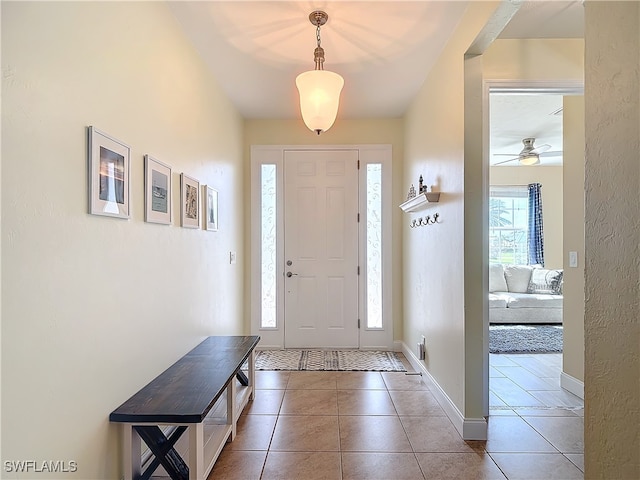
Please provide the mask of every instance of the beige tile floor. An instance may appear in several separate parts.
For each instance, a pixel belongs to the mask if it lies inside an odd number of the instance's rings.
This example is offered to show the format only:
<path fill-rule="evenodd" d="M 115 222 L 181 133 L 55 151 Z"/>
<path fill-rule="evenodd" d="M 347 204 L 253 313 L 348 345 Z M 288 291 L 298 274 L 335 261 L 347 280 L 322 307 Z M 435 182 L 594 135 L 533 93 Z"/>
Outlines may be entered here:
<path fill-rule="evenodd" d="M 420 376 L 386 372 L 256 372 L 256 398 L 248 405 L 239 421 L 237 439 L 226 445 L 210 475 L 209 480 L 285 479 L 290 480 L 339 479 L 387 480 L 398 479 L 579 479 L 583 478 L 582 405 L 581 400 L 559 388 L 560 355 L 491 355 L 491 415 L 489 421 L 488 442 L 464 442 Z"/>

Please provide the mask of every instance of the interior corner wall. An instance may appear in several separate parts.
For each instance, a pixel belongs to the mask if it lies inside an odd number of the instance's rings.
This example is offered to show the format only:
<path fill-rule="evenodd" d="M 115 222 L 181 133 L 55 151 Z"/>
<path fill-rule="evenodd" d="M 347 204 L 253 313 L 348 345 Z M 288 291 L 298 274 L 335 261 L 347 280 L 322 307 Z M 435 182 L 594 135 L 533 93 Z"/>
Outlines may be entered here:
<path fill-rule="evenodd" d="M 302 119 L 278 120 L 263 120 L 259 119 L 245 120 L 244 139 L 244 153 L 246 165 L 244 180 L 245 185 L 250 185 L 250 162 L 252 145 L 347 145 L 388 144 L 392 145 L 392 173 L 393 177 L 392 198 L 393 205 L 392 212 L 393 245 L 392 262 L 394 266 L 392 274 L 393 317 L 394 340 L 402 339 L 402 277 L 401 269 L 396 267 L 402 263 L 402 250 L 396 247 L 402 243 L 401 234 L 402 211 L 396 206 L 406 199 L 406 191 L 402 182 L 402 169 L 404 154 L 403 142 L 404 138 L 404 122 L 402 118 L 372 119 L 344 119 L 338 114 L 335 124 L 327 131 L 319 135 L 312 132 L 304 125 Z M 250 258 L 250 245 L 247 241 L 244 254 L 247 261 L 245 265 L 245 291 L 249 292 L 251 287 Z M 254 232 L 251 222 L 250 202 L 245 202 L 245 231 L 248 239 Z M 245 326 L 250 329 L 251 313 L 247 307 L 245 311 Z"/>
<path fill-rule="evenodd" d="M 242 150 L 243 122 L 191 46 L 163 2 L 2 2 L 2 388 L 2 478 L 58 478 L 107 479 L 121 478 L 121 429 L 108 421 L 109 413 L 209 334 L 243 334 L 242 257 L 235 266 L 229 264 L 229 251 L 243 249 L 242 209 L 244 204 Z M 132 217 L 126 220 L 87 214 L 87 129 L 90 124 L 131 146 Z M 219 232 L 180 228 L 179 199 L 181 171 L 219 190 Z M 168 226 L 144 222 L 143 154 L 150 154 L 173 167 L 172 225 Z M 7 472 L 7 462 L 33 459 L 38 462 L 76 462 L 76 473 Z"/>
<path fill-rule="evenodd" d="M 541 184 L 542 202 L 543 210 L 544 250 L 545 268 L 562 269 L 563 263 L 563 166 L 522 166 L 490 167 L 490 185 L 525 185 L 536 182 Z"/>
<path fill-rule="evenodd" d="M 640 232 L 638 225 L 640 206 L 640 163 L 638 153 L 640 149 L 640 76 L 638 60 L 640 56 L 640 2 L 585 2 L 585 45 L 586 59 L 585 82 L 585 234 L 585 452 L 585 479 L 640 479 L 640 438 L 638 431 L 640 416 Z"/>
<path fill-rule="evenodd" d="M 425 184 L 441 193 L 439 204 L 430 204 L 423 210 L 403 216 L 402 229 L 403 237 L 404 333 L 403 342 L 410 348 L 418 343 L 422 334 L 426 337 L 426 358 L 423 365 L 451 402 L 463 417 L 482 417 L 482 381 L 476 378 L 478 386 L 473 392 L 467 385 L 466 362 L 473 361 L 482 365 L 482 349 L 470 352 L 465 350 L 465 245 L 465 205 L 464 178 L 465 172 L 464 55 L 497 6 L 497 2 L 470 2 L 465 15 L 427 77 L 417 97 L 412 103 L 405 117 L 405 158 L 403 180 L 404 192 L 412 184 L 417 186 L 419 176 L 423 175 Z M 408 223 L 413 219 L 439 213 L 439 223 L 411 229 Z M 468 396 L 478 398 L 477 402 L 467 403 Z M 481 315 L 478 321 L 481 329 L 482 319 Z M 482 193 L 477 192 L 479 202 Z"/>
<path fill-rule="evenodd" d="M 560 189 L 564 198 L 564 229 L 562 250 L 564 254 L 563 286 L 563 324 L 565 332 L 563 340 L 563 360 L 562 367 L 563 373 L 584 384 L 584 323 L 585 301 L 584 289 L 585 243 L 585 216 L 584 212 L 585 192 L 585 115 L 583 95 L 571 95 L 563 97 L 563 184 Z M 569 267 L 568 255 L 571 250 L 578 253 L 578 267 Z"/>

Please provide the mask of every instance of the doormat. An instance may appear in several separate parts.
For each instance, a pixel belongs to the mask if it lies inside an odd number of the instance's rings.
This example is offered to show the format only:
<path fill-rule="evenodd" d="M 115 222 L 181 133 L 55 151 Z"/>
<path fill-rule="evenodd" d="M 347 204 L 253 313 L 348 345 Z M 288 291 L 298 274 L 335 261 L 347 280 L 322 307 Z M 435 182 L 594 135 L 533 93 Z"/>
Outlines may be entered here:
<path fill-rule="evenodd" d="M 256 360 L 256 370 L 263 370 L 325 371 L 381 371 L 406 372 L 405 368 L 395 352 L 380 351 L 332 350 L 299 350 L 264 350 L 257 353 Z"/>
<path fill-rule="evenodd" d="M 489 349 L 490 353 L 557 353 L 562 352 L 563 344 L 563 327 L 560 325 L 490 325 L 489 330 Z"/>

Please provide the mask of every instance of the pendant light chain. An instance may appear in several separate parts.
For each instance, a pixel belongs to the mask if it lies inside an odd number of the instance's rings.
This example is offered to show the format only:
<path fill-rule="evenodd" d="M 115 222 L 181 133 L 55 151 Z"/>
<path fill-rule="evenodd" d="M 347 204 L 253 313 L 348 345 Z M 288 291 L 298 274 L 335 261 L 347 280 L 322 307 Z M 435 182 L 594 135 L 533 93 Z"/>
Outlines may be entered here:
<path fill-rule="evenodd" d="M 323 64 L 325 59 L 324 58 L 324 50 L 321 46 L 321 42 L 320 31 L 321 24 L 320 20 L 316 20 L 316 34 L 317 46 L 314 52 L 315 70 L 324 70 Z"/>

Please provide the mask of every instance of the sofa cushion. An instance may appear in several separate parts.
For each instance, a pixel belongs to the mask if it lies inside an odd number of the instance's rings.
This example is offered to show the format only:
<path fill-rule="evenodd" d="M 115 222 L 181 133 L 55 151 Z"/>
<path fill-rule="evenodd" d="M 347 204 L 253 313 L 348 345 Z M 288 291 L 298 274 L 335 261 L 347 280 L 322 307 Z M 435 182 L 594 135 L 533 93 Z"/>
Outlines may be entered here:
<path fill-rule="evenodd" d="M 533 267 L 526 265 L 506 265 L 504 268 L 507 287 L 509 292 L 520 293 L 526 293 L 530 282 Z"/>
<path fill-rule="evenodd" d="M 504 266 L 501 264 L 491 264 L 489 267 L 489 292 L 503 292 L 508 290 L 504 274 Z"/>
<path fill-rule="evenodd" d="M 563 298 L 561 295 L 539 294 L 517 293 L 509 293 L 507 308 L 563 308 Z"/>
<path fill-rule="evenodd" d="M 506 308 L 508 300 L 508 293 L 502 292 L 504 295 L 499 294 L 495 294 L 489 293 L 489 308 Z M 507 297 L 504 296 L 507 295 Z"/>
<path fill-rule="evenodd" d="M 531 277 L 527 291 L 528 293 L 551 294 L 562 295 L 562 288 L 563 270 L 553 270 L 538 268 L 534 268 L 532 272 Z"/>

